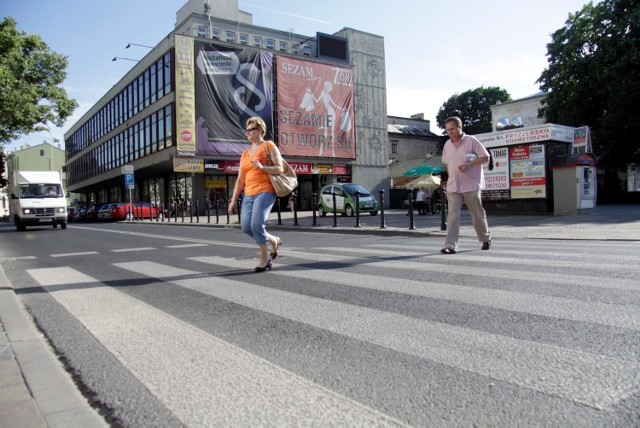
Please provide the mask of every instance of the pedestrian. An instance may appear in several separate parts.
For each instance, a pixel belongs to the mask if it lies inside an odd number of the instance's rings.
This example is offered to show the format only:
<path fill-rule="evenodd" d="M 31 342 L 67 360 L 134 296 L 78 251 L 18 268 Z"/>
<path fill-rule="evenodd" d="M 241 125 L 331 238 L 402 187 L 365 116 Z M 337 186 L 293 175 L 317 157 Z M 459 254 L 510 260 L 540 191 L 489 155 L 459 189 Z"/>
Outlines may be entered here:
<path fill-rule="evenodd" d="M 273 259 L 277 258 L 277 252 L 282 242 L 280 238 L 270 234 L 265 230 L 268 217 L 277 197 L 268 174 L 281 174 L 283 170 L 282 157 L 278 148 L 274 143 L 263 139 L 267 129 L 264 120 L 259 117 L 250 117 L 246 122 L 246 136 L 251 145 L 241 156 L 239 172 L 228 209 L 229 216 L 234 214 L 241 192 L 245 192 L 241 203 L 240 220 L 242 231 L 253 238 L 260 248 L 260 262 L 254 269 L 255 272 L 263 272 L 271 269 Z M 271 156 L 270 163 L 267 155 L 267 145 Z M 267 244 L 271 245 L 272 252 L 268 253 Z"/>
<path fill-rule="evenodd" d="M 447 233 L 444 247 L 440 252 L 444 254 L 455 254 L 458 250 L 458 240 L 462 203 L 466 204 L 471 216 L 477 237 L 482 244 L 481 250 L 489 250 L 491 246 L 491 236 L 486 217 L 486 213 L 481 203 L 481 190 L 484 186 L 483 165 L 489 161 L 489 153 L 478 139 L 463 132 L 461 119 L 457 117 L 446 118 L 445 124 L 446 132 L 450 139 L 446 142 L 443 149 L 442 160 L 446 165 L 448 176 L 446 188 L 446 195 L 448 204 Z"/>
<path fill-rule="evenodd" d="M 416 203 L 417 207 L 418 215 L 425 215 L 426 213 L 426 196 L 425 189 L 421 187 L 417 193 L 416 198 Z"/>

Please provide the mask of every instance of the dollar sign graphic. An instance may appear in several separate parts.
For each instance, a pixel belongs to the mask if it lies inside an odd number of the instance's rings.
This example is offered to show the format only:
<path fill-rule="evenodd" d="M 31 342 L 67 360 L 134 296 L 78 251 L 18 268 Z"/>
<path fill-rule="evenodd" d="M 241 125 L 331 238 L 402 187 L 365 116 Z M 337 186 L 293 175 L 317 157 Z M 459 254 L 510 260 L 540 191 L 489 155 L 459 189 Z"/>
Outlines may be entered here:
<path fill-rule="evenodd" d="M 254 107 L 258 110 L 261 110 L 266 105 L 266 99 L 264 95 L 251 81 L 244 77 L 244 73 L 250 76 L 261 73 L 253 64 L 247 63 L 245 64 L 241 64 L 236 75 L 237 80 L 241 82 L 244 86 L 237 88 L 233 94 L 236 104 L 240 110 L 252 116 L 259 116 L 259 114 L 245 104 L 241 98 L 245 96 L 247 88 L 259 97 L 259 103 Z"/>

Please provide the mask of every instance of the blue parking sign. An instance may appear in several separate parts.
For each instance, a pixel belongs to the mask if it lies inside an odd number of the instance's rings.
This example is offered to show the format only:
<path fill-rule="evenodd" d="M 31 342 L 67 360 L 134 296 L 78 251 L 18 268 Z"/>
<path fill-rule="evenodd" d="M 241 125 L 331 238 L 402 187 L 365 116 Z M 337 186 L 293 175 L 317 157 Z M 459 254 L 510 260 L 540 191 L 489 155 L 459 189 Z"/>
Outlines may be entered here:
<path fill-rule="evenodd" d="M 132 188 L 134 185 L 134 174 L 125 174 L 125 185 Z"/>

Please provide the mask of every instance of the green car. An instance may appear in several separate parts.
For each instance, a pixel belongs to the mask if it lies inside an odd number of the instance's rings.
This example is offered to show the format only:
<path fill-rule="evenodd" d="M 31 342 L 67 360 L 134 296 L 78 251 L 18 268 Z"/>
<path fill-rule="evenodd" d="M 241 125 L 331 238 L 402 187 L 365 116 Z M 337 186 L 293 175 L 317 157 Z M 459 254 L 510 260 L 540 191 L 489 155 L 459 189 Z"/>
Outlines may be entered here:
<path fill-rule="evenodd" d="M 359 184 L 345 183 L 336 183 L 322 187 L 317 209 L 320 216 L 326 216 L 326 213 L 334 213 L 333 193 L 336 193 L 335 204 L 337 213 L 348 216 L 354 216 L 356 211 L 356 192 L 360 192 L 359 201 L 360 206 L 359 209 L 360 213 L 368 212 L 373 216 L 377 215 L 379 208 L 379 203 L 369 191 Z"/>

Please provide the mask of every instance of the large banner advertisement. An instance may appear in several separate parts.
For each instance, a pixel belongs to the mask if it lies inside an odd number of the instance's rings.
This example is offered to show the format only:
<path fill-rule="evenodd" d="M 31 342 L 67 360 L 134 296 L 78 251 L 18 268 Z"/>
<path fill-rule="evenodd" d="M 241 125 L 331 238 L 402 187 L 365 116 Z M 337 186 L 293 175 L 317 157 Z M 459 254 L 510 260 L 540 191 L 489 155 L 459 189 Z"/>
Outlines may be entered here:
<path fill-rule="evenodd" d="M 280 150 L 287 156 L 322 157 L 355 159 L 356 155 L 355 145 L 353 72 L 352 68 L 314 62 L 278 56 L 276 60 L 278 141 Z"/>
<path fill-rule="evenodd" d="M 546 198 L 546 183 L 545 162 L 544 145 L 540 144 L 525 145 L 509 147 L 510 171 L 511 199 L 536 198 Z"/>
<path fill-rule="evenodd" d="M 194 38 L 177 35 L 175 37 L 175 64 L 176 100 L 177 148 L 178 156 L 195 156 L 196 152 L 195 137 L 195 119 L 194 96 Z"/>
<path fill-rule="evenodd" d="M 250 48 L 234 48 L 196 41 L 195 46 L 196 63 L 195 67 L 196 105 L 196 126 L 197 130 L 196 147 L 197 155 L 232 155 L 239 156 L 249 145 L 245 133 L 245 122 L 249 117 L 259 116 L 267 123 L 268 132 L 264 139 L 272 139 L 273 125 L 272 75 L 273 57 L 272 52 L 265 52 Z"/>

